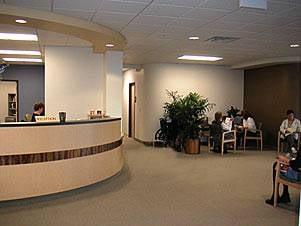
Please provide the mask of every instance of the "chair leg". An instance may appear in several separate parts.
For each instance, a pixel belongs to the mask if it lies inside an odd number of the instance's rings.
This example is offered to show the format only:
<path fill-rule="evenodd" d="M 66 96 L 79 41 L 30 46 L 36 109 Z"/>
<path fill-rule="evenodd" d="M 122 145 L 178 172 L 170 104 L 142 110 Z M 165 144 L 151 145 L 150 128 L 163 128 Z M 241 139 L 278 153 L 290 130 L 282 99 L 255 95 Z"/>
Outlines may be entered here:
<path fill-rule="evenodd" d="M 243 142 L 244 147 L 244 151 L 246 151 L 246 139 L 244 137 L 244 144 Z"/>
<path fill-rule="evenodd" d="M 274 198 L 273 202 L 274 200 L 273 206 L 276 207 L 277 207 L 278 196 L 279 192 L 279 184 L 277 178 L 275 182 L 274 194 Z"/>
<path fill-rule="evenodd" d="M 234 151 L 235 153 L 237 149 L 236 144 L 236 140 L 235 138 L 234 145 Z"/>
<path fill-rule="evenodd" d="M 261 151 L 263 151 L 263 139 L 261 135 L 260 143 L 261 147 Z"/>
<path fill-rule="evenodd" d="M 222 141 L 221 148 L 221 154 L 223 157 L 224 151 L 224 143 Z"/>
<path fill-rule="evenodd" d="M 210 137 L 208 137 L 208 152 L 210 152 L 211 147 L 210 144 L 211 146 L 210 141 Z"/>
<path fill-rule="evenodd" d="M 256 146 L 258 150 L 259 148 L 259 140 L 256 140 Z"/>

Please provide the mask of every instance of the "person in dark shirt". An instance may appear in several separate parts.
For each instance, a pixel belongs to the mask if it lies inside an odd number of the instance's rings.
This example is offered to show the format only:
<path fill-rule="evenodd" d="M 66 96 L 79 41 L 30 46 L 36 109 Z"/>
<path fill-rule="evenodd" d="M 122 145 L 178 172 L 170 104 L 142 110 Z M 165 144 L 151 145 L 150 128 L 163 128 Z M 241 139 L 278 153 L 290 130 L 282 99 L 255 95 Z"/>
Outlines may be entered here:
<path fill-rule="evenodd" d="M 44 111 L 45 107 L 43 103 L 38 103 L 34 105 L 34 111 L 32 115 L 31 122 L 36 122 L 36 121 L 35 117 L 38 116 L 42 116 L 44 115 Z"/>
<path fill-rule="evenodd" d="M 283 174 L 287 177 L 294 180 L 298 180 L 298 182 L 301 178 L 301 170 L 300 172 L 301 166 L 301 157 L 300 150 L 299 150 L 295 159 L 291 160 L 290 161 L 291 156 L 283 156 L 281 155 L 277 157 L 279 160 L 288 164 L 288 166 L 285 172 L 280 172 Z M 280 198 L 280 194 L 276 194 L 279 198 L 277 199 L 279 203 L 288 203 L 290 202 L 290 198 L 287 185 L 283 185 L 283 192 Z M 275 193 L 274 189 L 275 187 L 276 167 L 277 163 L 276 161 L 273 165 L 273 193 L 270 199 L 267 199 L 265 202 L 268 204 L 273 205 L 274 203 L 274 197 Z"/>
<path fill-rule="evenodd" d="M 213 145 L 213 151 L 216 152 L 221 152 L 221 137 L 223 132 L 222 123 L 222 112 L 216 112 L 215 115 L 215 120 L 212 121 L 212 125 L 210 127 L 210 136 L 212 137 Z"/>

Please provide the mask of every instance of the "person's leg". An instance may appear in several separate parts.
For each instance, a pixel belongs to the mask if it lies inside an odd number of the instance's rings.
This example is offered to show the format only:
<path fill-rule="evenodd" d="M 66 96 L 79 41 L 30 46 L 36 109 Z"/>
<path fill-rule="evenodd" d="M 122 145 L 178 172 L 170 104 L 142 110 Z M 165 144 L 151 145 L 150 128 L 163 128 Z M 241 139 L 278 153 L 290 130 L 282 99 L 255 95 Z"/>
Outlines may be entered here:
<path fill-rule="evenodd" d="M 295 145 L 295 143 L 294 134 L 291 134 L 286 137 L 287 145 L 287 150 L 285 151 L 290 152 L 291 152 L 292 147 L 296 146 Z"/>
<path fill-rule="evenodd" d="M 276 161 L 273 165 L 273 192 L 271 198 L 266 200 L 265 202 L 268 204 L 273 205 L 274 201 L 274 195 L 277 195 L 278 197 L 278 199 L 277 199 L 279 203 L 282 202 L 280 203 L 285 203 L 290 202 L 289 192 L 288 191 L 288 187 L 287 185 L 283 185 L 283 192 L 281 197 L 280 198 L 279 193 L 277 194 L 275 194 L 275 185 L 276 171 L 276 167 L 277 163 Z"/>
<path fill-rule="evenodd" d="M 283 203 L 287 203 L 291 201 L 290 198 L 288 190 L 288 186 L 287 185 L 283 185 L 283 192 L 280 198 L 279 202 Z"/>

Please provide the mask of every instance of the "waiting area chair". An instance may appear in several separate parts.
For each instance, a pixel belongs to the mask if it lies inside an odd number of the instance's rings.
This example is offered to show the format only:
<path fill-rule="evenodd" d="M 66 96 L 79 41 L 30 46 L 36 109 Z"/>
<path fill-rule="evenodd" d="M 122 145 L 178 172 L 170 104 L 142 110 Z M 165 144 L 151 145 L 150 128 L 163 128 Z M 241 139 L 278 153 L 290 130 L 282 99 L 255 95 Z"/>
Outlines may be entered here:
<path fill-rule="evenodd" d="M 221 155 L 225 154 L 224 153 L 224 148 L 225 144 L 229 143 L 233 143 L 234 151 L 236 151 L 236 130 L 230 130 L 232 131 L 223 132 L 222 136 L 221 149 Z"/>
<path fill-rule="evenodd" d="M 283 140 L 281 138 L 281 133 L 282 132 L 278 131 L 277 146 L 277 153 L 280 154 L 278 153 L 283 152 L 283 145 L 284 147 L 283 143 Z M 299 132 L 298 140 L 297 143 L 298 141 L 297 145 L 298 149 L 300 149 L 301 141 L 301 132 Z"/>
<path fill-rule="evenodd" d="M 280 172 L 281 168 L 281 164 L 287 165 L 286 163 L 279 161 L 281 160 L 275 160 L 277 161 L 276 168 L 275 186 L 275 189 L 274 187 L 275 194 L 278 194 L 279 192 L 279 185 L 282 184 L 283 184 L 296 189 L 301 190 L 301 181 L 291 180 L 293 179 L 288 178 L 282 174 Z M 278 206 L 277 205 L 277 202 L 278 196 L 279 195 L 274 195 L 274 207 Z"/>
<path fill-rule="evenodd" d="M 256 133 L 252 134 L 252 136 L 249 136 L 247 132 L 248 132 L 248 130 L 244 130 L 244 143 L 243 141 L 244 149 L 245 152 L 246 148 L 246 144 L 247 140 L 256 140 L 257 146 L 258 149 L 259 143 L 260 141 L 260 149 L 262 152 L 263 148 L 263 133 L 261 129 L 262 125 L 262 123 L 259 123 L 258 129 L 256 129 Z"/>

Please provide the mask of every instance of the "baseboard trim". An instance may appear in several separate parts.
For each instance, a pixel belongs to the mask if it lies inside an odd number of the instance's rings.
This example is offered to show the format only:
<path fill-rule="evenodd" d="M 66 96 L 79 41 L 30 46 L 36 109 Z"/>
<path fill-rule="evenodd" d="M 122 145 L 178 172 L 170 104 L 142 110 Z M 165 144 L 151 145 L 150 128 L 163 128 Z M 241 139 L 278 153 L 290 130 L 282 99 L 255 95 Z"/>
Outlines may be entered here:
<path fill-rule="evenodd" d="M 133 138 L 134 140 L 145 145 L 146 146 L 153 146 L 155 142 L 151 141 L 144 141 L 137 138 Z"/>

